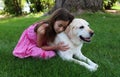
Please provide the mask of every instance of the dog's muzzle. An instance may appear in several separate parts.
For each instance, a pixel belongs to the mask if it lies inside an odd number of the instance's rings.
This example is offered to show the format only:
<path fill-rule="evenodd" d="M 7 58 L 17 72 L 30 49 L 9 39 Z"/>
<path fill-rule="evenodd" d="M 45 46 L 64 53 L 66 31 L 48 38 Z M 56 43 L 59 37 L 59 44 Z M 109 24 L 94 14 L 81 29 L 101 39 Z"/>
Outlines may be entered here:
<path fill-rule="evenodd" d="M 91 38 L 94 34 L 94 32 L 89 32 L 90 36 L 91 37 L 84 37 L 80 35 L 80 37 L 79 35 L 80 39 L 86 42 L 90 42 L 91 40 Z"/>

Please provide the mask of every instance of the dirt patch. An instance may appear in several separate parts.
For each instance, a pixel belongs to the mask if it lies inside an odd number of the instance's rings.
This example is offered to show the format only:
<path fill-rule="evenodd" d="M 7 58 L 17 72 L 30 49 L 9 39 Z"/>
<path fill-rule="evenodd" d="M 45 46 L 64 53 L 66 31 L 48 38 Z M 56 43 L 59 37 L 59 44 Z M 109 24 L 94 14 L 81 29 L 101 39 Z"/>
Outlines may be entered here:
<path fill-rule="evenodd" d="M 0 19 L 5 18 L 5 15 L 0 15 Z"/>
<path fill-rule="evenodd" d="M 105 10 L 105 12 L 115 14 L 120 14 L 120 10 Z"/>

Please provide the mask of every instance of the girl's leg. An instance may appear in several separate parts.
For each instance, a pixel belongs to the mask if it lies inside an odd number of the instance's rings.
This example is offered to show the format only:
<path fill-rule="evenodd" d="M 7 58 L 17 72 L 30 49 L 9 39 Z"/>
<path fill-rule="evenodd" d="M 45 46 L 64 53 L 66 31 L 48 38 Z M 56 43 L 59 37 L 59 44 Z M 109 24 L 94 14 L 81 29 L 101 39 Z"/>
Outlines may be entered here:
<path fill-rule="evenodd" d="M 56 55 L 54 51 L 48 51 L 42 50 L 42 49 L 37 47 L 33 47 L 31 50 L 31 54 L 30 52 L 31 55 L 29 56 L 36 57 L 44 59 L 48 59 L 54 57 Z"/>

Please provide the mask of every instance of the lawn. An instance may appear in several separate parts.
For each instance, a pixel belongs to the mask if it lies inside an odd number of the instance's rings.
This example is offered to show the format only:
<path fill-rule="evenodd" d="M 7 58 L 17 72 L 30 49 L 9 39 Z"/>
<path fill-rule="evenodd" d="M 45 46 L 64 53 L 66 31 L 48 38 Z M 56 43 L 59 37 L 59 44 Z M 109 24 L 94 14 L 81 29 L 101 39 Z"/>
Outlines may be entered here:
<path fill-rule="evenodd" d="M 29 58 L 23 59 L 15 58 L 12 54 L 12 52 L 20 36 L 24 29 L 28 27 L 28 26 L 41 19 L 43 19 L 46 17 L 36 17 L 32 16 L 24 17 L 16 17 L 12 18 L 0 19 L 0 77 L 119 77 L 120 75 L 120 30 L 120 15 L 107 14 L 101 13 L 96 13 L 94 14 L 89 13 L 85 14 L 77 16 L 77 17 L 86 19 L 90 24 L 90 27 L 94 30 L 95 34 L 93 38 L 91 43 L 85 43 L 82 49 L 83 54 L 88 57 L 99 65 L 99 67 L 97 71 L 95 72 L 91 72 L 82 66 L 79 65 L 72 62 L 68 62 L 64 61 L 58 56 L 55 57 L 51 59 L 47 60 L 38 59 L 34 58 Z"/>

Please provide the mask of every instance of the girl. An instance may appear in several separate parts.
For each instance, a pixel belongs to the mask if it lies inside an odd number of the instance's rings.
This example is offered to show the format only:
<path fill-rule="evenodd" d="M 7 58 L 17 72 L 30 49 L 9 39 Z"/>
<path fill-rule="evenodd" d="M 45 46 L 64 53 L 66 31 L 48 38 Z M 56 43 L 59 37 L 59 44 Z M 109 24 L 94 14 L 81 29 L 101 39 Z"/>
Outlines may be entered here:
<path fill-rule="evenodd" d="M 69 48 L 68 45 L 64 45 L 64 43 L 60 43 L 57 45 L 53 46 L 49 46 L 48 43 L 53 42 L 57 34 L 63 31 L 64 31 L 74 18 L 74 16 L 69 13 L 66 9 L 61 8 L 57 10 L 51 15 L 51 17 L 47 20 L 43 20 L 39 22 L 32 25 L 25 30 L 21 36 L 21 37 L 18 42 L 18 43 L 15 48 L 13 52 L 13 55 L 20 58 L 33 57 L 41 58 L 46 59 L 51 58 L 55 56 L 55 54 L 54 50 L 63 50 L 63 51 L 68 49 Z"/>

